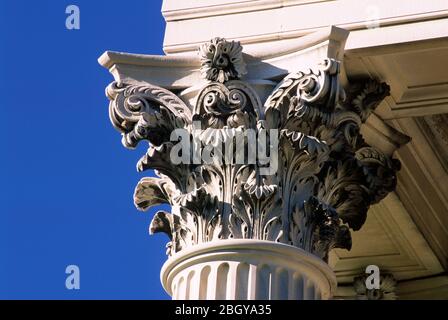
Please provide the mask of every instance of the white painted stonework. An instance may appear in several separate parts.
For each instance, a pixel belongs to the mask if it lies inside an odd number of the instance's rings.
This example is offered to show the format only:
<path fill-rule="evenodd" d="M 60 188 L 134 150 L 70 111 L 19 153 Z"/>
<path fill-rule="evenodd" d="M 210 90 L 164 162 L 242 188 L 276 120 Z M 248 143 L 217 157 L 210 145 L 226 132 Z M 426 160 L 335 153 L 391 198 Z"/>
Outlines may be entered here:
<path fill-rule="evenodd" d="M 399 168 L 399 163 L 380 150 L 367 144 L 360 133 L 360 127 L 390 90 L 386 84 L 367 79 L 351 84 L 341 78 L 341 63 L 344 40 L 347 32 L 332 27 L 328 31 L 305 38 L 298 51 L 285 49 L 284 55 L 273 63 L 261 62 L 259 57 L 243 55 L 243 49 L 238 42 L 215 38 L 199 47 L 199 77 L 203 79 L 178 94 L 128 74 L 123 79 L 121 64 L 155 60 L 154 58 L 106 53 L 100 60 L 104 65 L 113 67 L 118 79 L 106 89 L 110 101 L 110 118 L 116 129 L 122 133 L 124 147 L 133 148 L 142 140 L 150 141 L 150 148 L 138 163 L 138 170 L 156 169 L 157 178 L 143 178 L 136 187 L 134 201 L 138 209 L 145 210 L 162 203 L 171 204 L 172 212 L 158 211 L 150 226 L 151 233 L 165 232 L 170 239 L 167 252 L 170 258 L 162 271 L 162 280 L 167 292 L 177 299 L 215 298 L 220 299 L 330 299 L 335 291 L 334 273 L 326 264 L 330 250 L 337 248 L 350 249 L 352 245 L 350 229 L 357 230 L 364 224 L 368 207 L 384 198 L 396 185 L 395 173 Z M 195 152 L 188 149 L 182 162 L 175 163 L 172 157 L 174 148 L 172 133 L 180 128 L 187 134 L 186 141 L 192 140 L 205 146 L 236 142 L 236 149 L 231 149 L 231 157 L 236 156 L 236 150 L 253 146 L 247 135 L 240 141 L 232 134 L 250 129 L 258 136 L 270 130 L 270 145 L 258 147 L 270 150 L 274 165 L 270 172 L 258 153 L 255 162 L 225 162 L 227 156 L 214 152 L 213 162 L 190 162 Z M 295 59 L 302 70 L 290 73 L 279 82 L 265 82 L 244 76 L 252 71 L 257 78 L 270 71 L 277 78 L 282 59 Z M 137 75 L 144 73 L 154 77 L 149 65 L 135 64 L 132 72 Z M 168 56 L 156 65 L 169 67 L 172 61 Z M 205 131 L 196 132 L 194 122 L 198 122 Z M 134 72 L 141 67 L 142 73 Z M 120 59 L 114 63 L 111 58 Z"/>
<path fill-rule="evenodd" d="M 165 264 L 161 272 L 161 280 L 165 289 L 174 299 L 227 300 L 304 300 L 329 299 L 336 290 L 336 279 L 333 272 L 329 266 L 321 260 L 303 250 L 290 246 L 266 241 L 248 240 L 224 240 L 195 246 L 170 258 Z"/>
<path fill-rule="evenodd" d="M 167 25 L 164 44 L 165 56 L 111 52 L 103 53 L 98 62 L 112 73 L 115 81 L 107 88 L 112 124 L 123 135 L 122 144 L 131 149 L 142 141 L 149 141 L 149 149 L 137 165 L 139 171 L 155 169 L 158 177 L 142 179 L 137 185 L 133 201 L 141 211 L 163 203 L 171 205 L 171 212 L 157 211 L 150 227 L 151 232 L 168 234 L 168 259 L 161 272 L 161 281 L 166 291 L 175 299 L 377 299 L 448 298 L 448 279 L 443 273 L 448 266 L 448 164 L 445 158 L 448 153 L 448 93 L 448 3 L 444 1 L 404 1 L 332 0 L 211 0 L 189 1 L 165 0 L 162 9 Z M 261 164 L 174 165 L 168 156 L 174 145 L 169 137 L 172 130 L 182 128 L 194 139 L 193 121 L 200 121 L 205 128 L 243 130 L 279 130 L 279 169 L 273 176 L 260 173 Z M 377 265 L 382 272 L 383 286 L 375 292 L 361 286 L 366 265 Z M 212 144 L 211 136 L 201 135 L 201 143 Z"/>

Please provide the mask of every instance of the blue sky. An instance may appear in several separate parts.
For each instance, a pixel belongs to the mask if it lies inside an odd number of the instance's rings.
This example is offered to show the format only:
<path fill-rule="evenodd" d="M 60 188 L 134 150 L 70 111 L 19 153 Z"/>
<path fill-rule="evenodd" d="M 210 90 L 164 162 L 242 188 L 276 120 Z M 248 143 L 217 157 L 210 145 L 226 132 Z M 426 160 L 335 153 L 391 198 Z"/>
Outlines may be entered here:
<path fill-rule="evenodd" d="M 72 2 L 51 0 L 42 1 L 0 0 L 0 103 L 2 123 L 0 127 L 2 143 L 0 161 L 0 299 L 168 299 L 160 284 L 159 271 L 165 259 L 165 244 L 167 240 L 163 235 L 149 236 L 147 231 L 153 212 L 139 213 L 133 205 L 132 196 L 135 185 L 143 175 L 136 172 L 135 164 L 147 147 L 143 144 L 135 151 L 128 151 L 121 146 L 120 137 L 108 120 L 108 102 L 103 91 L 113 77 L 97 63 L 97 58 L 106 50 L 153 54 L 162 54 L 163 37 L 165 24 L 160 12 L 161 0 L 131 0 L 123 1 L 77 0 Z M 69 291 L 65 287 L 65 267 L 72 264 L 79 265 L 81 273 L 81 289 Z M 72 3 L 79 6 L 81 14 L 81 29 L 68 31 L 65 27 L 65 8 Z"/>

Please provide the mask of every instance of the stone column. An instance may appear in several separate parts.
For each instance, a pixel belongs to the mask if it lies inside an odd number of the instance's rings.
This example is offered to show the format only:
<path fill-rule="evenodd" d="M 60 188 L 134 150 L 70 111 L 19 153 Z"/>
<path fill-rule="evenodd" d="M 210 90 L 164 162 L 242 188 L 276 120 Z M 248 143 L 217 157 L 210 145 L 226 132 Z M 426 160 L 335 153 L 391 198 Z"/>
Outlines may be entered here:
<path fill-rule="evenodd" d="M 174 299 L 226 300 L 249 300 L 260 299 L 264 300 L 277 299 L 285 300 L 289 299 L 300 300 L 329 299 L 336 286 L 336 280 L 334 274 L 327 264 L 315 256 L 299 248 L 284 244 L 267 241 L 244 239 L 237 240 L 224 240 L 197 245 L 170 258 L 164 266 L 161 273 L 161 280 L 166 290 Z"/>
<path fill-rule="evenodd" d="M 239 42 L 215 38 L 199 47 L 197 58 L 157 58 L 106 53 L 100 61 L 114 73 L 116 80 L 107 89 L 110 105 L 110 118 L 116 129 L 122 133 L 124 147 L 133 148 L 142 140 L 149 140 L 149 150 L 136 165 L 139 171 L 155 169 L 157 177 L 143 178 L 136 187 L 134 199 L 137 209 L 144 210 L 160 204 L 170 204 L 172 212 L 158 211 L 150 226 L 150 233 L 165 232 L 170 240 L 167 246 L 168 259 L 161 272 L 162 285 L 174 299 L 330 299 L 337 284 L 335 276 L 327 264 L 328 252 L 334 248 L 351 249 L 350 229 L 357 230 L 363 225 L 369 206 L 379 201 L 395 188 L 396 180 L 395 173 L 399 164 L 365 142 L 360 132 L 361 125 L 389 92 L 388 85 L 369 79 L 362 79 L 352 83 L 340 78 L 344 42 L 313 35 L 308 46 L 301 44 L 302 59 L 295 58 L 302 67 L 278 80 L 282 69 L 249 55 L 244 56 Z M 304 68 L 314 54 L 320 62 Z M 161 85 L 152 84 L 145 80 L 152 75 Z M 287 55 L 290 62 L 294 52 L 289 47 Z M 252 69 L 260 79 L 249 76 Z M 185 86 L 186 77 L 191 85 Z M 252 63 L 247 67 L 244 59 Z"/>

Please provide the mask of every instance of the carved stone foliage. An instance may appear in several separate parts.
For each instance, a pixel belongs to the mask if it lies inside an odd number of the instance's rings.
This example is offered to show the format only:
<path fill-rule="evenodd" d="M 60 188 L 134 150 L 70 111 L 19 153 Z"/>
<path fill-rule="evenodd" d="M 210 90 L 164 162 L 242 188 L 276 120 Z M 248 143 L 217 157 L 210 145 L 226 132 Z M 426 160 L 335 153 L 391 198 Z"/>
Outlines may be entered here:
<path fill-rule="evenodd" d="M 357 300 L 397 300 L 396 289 L 397 283 L 393 275 L 389 274 L 380 274 L 380 282 L 379 289 L 367 289 L 366 284 L 367 276 L 363 275 L 364 276 L 356 277 L 354 280 L 353 286 L 357 296 Z"/>
<path fill-rule="evenodd" d="M 192 110 L 171 91 L 145 83 L 113 83 L 106 89 L 110 102 L 110 119 L 123 136 L 124 147 L 133 148 L 143 139 L 150 142 L 148 151 L 137 164 L 138 171 L 155 169 L 157 178 L 143 178 L 136 187 L 134 199 L 137 209 L 144 210 L 160 204 L 168 204 L 173 208 L 171 213 L 160 211 L 156 214 L 150 228 L 151 233 L 163 232 L 169 235 L 168 254 L 172 254 L 195 244 L 229 238 L 268 240 L 297 246 L 326 260 L 332 248 L 351 248 L 350 229 L 357 230 L 363 225 L 370 205 L 379 201 L 395 188 L 399 162 L 389 158 L 378 150 L 366 144 L 360 133 L 360 126 L 389 92 L 388 85 L 371 80 L 357 82 L 346 95 L 339 82 L 339 62 L 327 59 L 315 68 L 290 74 L 280 82 L 264 104 L 250 85 L 238 79 L 245 71 L 240 44 L 217 38 L 199 48 L 204 85 L 197 98 L 197 103 Z M 253 162 L 241 162 L 227 159 L 225 154 L 213 152 L 209 156 L 214 160 L 206 163 L 194 161 L 195 156 L 193 150 L 185 156 L 188 161 L 174 164 L 170 156 L 178 141 L 172 141 L 171 133 L 176 129 L 184 129 L 189 135 L 183 138 L 204 147 L 233 143 L 233 155 L 242 149 L 247 158 L 252 142 L 246 133 L 239 141 L 236 134 L 250 130 L 257 135 L 275 131 L 259 144 Z M 271 162 L 275 162 L 276 171 L 266 174 L 266 159 L 260 155 L 260 150 L 270 154 Z M 202 131 L 195 130 L 199 122 Z"/>
<path fill-rule="evenodd" d="M 220 38 L 213 38 L 211 41 L 200 46 L 199 53 L 202 64 L 201 71 L 203 78 L 212 81 L 216 81 L 221 83 L 233 79 L 238 79 L 247 72 L 242 55 L 242 48 L 238 42 L 228 42 L 224 39 Z"/>

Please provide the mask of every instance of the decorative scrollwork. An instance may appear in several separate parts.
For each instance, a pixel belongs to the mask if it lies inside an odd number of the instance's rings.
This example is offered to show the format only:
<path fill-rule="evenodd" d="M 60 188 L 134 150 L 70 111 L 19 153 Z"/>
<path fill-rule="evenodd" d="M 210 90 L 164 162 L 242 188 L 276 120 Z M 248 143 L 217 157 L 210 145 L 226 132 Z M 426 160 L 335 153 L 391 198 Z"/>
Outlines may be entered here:
<path fill-rule="evenodd" d="M 360 127 L 374 109 L 389 92 L 388 85 L 371 80 L 356 82 L 346 95 L 339 82 L 339 62 L 328 58 L 315 68 L 291 74 L 279 83 L 263 106 L 256 92 L 246 83 L 238 79 L 245 73 L 240 44 L 216 38 L 200 47 L 202 74 L 207 81 L 198 94 L 195 107 L 191 111 L 176 95 L 165 89 L 146 84 L 114 83 L 107 88 L 107 95 L 111 99 L 110 114 L 112 123 L 123 135 L 123 142 L 126 147 L 135 147 L 140 140 L 149 140 L 149 150 L 138 163 L 138 170 L 155 169 L 158 177 L 142 179 L 136 188 L 134 200 L 137 207 L 142 211 L 159 204 L 168 204 L 173 208 L 171 213 L 161 211 L 156 214 L 150 228 L 151 233 L 163 232 L 169 235 L 168 253 L 173 254 L 187 247 L 200 243 L 232 238 L 257 239 L 280 242 L 302 248 L 326 260 L 331 249 L 338 248 L 351 249 L 350 229 L 357 230 L 363 225 L 370 205 L 379 201 L 395 188 L 399 163 L 366 144 L 360 132 Z M 268 174 L 264 170 L 266 164 L 258 153 L 252 162 L 225 161 L 225 154 L 213 153 L 214 161 L 207 163 L 173 163 L 170 158 L 176 142 L 170 140 L 171 132 L 180 128 L 186 130 L 185 140 L 213 147 L 237 141 L 235 136 L 250 129 L 256 135 L 277 131 L 277 135 L 271 136 L 258 145 L 258 149 L 275 156 L 276 171 Z M 246 157 L 253 142 L 248 135 L 243 134 L 239 144 L 232 147 L 231 151 L 234 155 L 241 149 Z M 198 135 L 193 124 L 200 121 L 203 130 Z M 274 138 L 279 139 L 276 148 L 271 148 Z M 193 151 L 189 150 L 186 159 L 193 159 Z"/>
<path fill-rule="evenodd" d="M 146 84 L 130 84 L 114 82 L 106 88 L 106 94 L 111 101 L 109 114 L 111 121 L 115 128 L 123 134 L 122 142 L 125 147 L 134 148 L 142 140 L 149 140 L 152 144 L 157 146 L 161 145 L 174 129 L 186 126 L 191 120 L 191 110 L 176 95 L 165 89 Z"/>
<path fill-rule="evenodd" d="M 257 119 L 260 119 L 261 107 L 261 103 L 257 95 L 251 87 L 242 81 L 233 80 L 223 84 L 217 82 L 213 82 L 203 87 L 199 94 L 196 106 L 193 113 L 193 120 L 200 121 L 203 128 L 213 128 L 218 129 L 226 127 L 232 128 L 236 128 L 241 126 L 245 128 L 251 128 L 255 127 Z"/>

